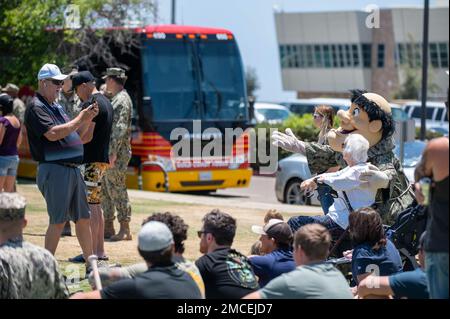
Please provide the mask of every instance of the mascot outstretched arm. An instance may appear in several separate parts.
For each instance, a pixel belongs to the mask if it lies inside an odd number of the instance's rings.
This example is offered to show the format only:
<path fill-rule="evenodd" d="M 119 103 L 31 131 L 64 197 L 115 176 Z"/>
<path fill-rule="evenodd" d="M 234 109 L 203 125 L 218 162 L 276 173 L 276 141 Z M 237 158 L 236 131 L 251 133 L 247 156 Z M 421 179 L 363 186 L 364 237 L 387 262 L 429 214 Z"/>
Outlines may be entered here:
<path fill-rule="evenodd" d="M 323 145 L 312 142 L 304 142 L 297 139 L 291 130 L 287 128 L 286 133 L 276 132 L 272 135 L 273 144 L 291 152 L 305 154 L 312 174 L 320 173 L 338 165 L 344 168 L 346 164 L 342 155 L 342 150 L 345 139 L 349 134 L 361 134 L 369 141 L 370 147 L 368 153 L 371 170 L 361 175 L 361 179 L 367 182 L 365 187 L 378 189 L 376 200 L 376 208 L 382 216 L 384 223 L 392 224 L 399 213 L 413 202 L 414 196 L 409 182 L 399 161 L 393 153 L 394 145 L 393 135 L 395 128 L 390 105 L 381 95 L 360 90 L 352 90 L 351 107 L 348 111 L 340 110 L 337 114 L 341 124 L 338 129 L 333 129 L 328 133 L 327 138 L 329 145 Z"/>

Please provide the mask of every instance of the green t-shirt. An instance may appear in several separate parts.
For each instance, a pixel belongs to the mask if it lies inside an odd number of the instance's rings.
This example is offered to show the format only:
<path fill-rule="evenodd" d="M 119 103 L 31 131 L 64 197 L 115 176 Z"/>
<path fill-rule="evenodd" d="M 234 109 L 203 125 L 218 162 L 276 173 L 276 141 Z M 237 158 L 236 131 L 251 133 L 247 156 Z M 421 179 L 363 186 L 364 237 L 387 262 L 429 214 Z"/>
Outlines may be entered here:
<path fill-rule="evenodd" d="M 263 289 L 259 290 L 262 299 L 352 299 L 353 297 L 348 284 L 342 273 L 330 264 L 320 263 L 310 265 L 300 266 L 288 273 L 286 273 L 270 281 Z"/>

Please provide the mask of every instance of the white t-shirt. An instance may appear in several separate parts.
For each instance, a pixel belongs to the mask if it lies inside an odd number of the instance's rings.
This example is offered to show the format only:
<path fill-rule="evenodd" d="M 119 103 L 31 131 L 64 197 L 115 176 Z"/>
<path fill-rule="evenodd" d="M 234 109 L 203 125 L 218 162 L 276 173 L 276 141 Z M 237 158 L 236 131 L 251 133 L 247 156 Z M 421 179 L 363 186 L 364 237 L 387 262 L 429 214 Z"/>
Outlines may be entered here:
<path fill-rule="evenodd" d="M 363 207 L 371 206 L 375 201 L 377 189 L 372 189 L 365 187 L 361 187 L 360 174 L 369 170 L 368 163 L 362 163 L 351 167 L 347 167 L 335 173 L 326 173 L 322 175 L 324 183 L 332 187 L 338 194 L 339 198 L 335 198 L 333 204 L 329 209 L 328 216 L 343 229 L 347 228 L 349 223 L 348 218 L 350 213 L 346 203 L 343 191 L 345 191 L 353 209 L 356 210 Z"/>

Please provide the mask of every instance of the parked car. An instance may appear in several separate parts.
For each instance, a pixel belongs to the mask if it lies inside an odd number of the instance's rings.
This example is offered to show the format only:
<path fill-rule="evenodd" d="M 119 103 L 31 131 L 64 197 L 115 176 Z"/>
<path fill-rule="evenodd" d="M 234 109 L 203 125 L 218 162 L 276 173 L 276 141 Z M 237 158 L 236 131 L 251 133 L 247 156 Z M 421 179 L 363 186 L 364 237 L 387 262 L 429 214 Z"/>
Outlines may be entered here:
<path fill-rule="evenodd" d="M 279 161 L 276 176 L 275 190 L 277 199 L 283 203 L 299 205 L 309 205 L 313 204 L 320 205 L 316 195 L 310 198 L 308 198 L 304 192 L 300 188 L 300 184 L 305 180 L 311 177 L 311 175 L 305 155 L 300 154 L 294 154 Z"/>
<path fill-rule="evenodd" d="M 449 128 L 449 124 L 447 114 L 447 110 L 444 103 L 438 102 L 433 102 L 427 101 L 426 106 L 426 128 L 429 130 L 436 131 L 444 134 L 448 134 Z M 403 106 L 403 110 L 407 113 L 408 117 L 414 119 L 416 127 L 421 127 L 422 107 L 420 101 L 413 101 L 411 102 L 406 102 Z"/>
<path fill-rule="evenodd" d="M 422 155 L 424 149 L 427 143 L 423 141 L 419 140 L 414 140 L 416 141 L 405 142 L 404 147 L 404 157 L 402 165 L 405 173 L 408 179 L 412 183 L 414 183 L 414 173 L 416 165 L 420 162 Z M 400 159 L 400 145 L 396 145 L 394 151 L 396 156 Z"/>
<path fill-rule="evenodd" d="M 285 102 L 278 103 L 286 107 L 293 113 L 296 115 L 301 116 L 305 114 L 312 114 L 316 105 L 312 103 L 309 99 L 296 99 Z"/>
<path fill-rule="evenodd" d="M 285 120 L 292 114 L 287 107 L 279 104 L 267 103 L 255 103 L 254 107 L 255 111 L 255 116 L 257 123 L 261 123 L 278 124 L 282 123 Z"/>

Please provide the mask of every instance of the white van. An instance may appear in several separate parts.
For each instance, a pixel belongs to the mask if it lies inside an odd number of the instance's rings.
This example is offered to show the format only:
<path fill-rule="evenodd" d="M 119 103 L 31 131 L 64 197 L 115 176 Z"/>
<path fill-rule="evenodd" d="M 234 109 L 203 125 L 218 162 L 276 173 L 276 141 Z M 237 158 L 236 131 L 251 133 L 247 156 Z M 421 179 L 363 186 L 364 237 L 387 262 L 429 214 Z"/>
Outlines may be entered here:
<path fill-rule="evenodd" d="M 278 124 L 282 123 L 285 120 L 292 114 L 287 107 L 279 104 L 269 103 L 255 103 L 254 108 L 255 112 L 255 116 L 257 123 L 261 123 Z"/>
<path fill-rule="evenodd" d="M 448 134 L 449 128 L 449 124 L 447 114 L 447 110 L 444 103 L 440 102 L 433 102 L 427 101 L 426 106 L 426 126 L 427 130 L 432 130 L 444 134 Z M 414 119 L 416 127 L 421 127 L 421 122 L 422 110 L 420 101 L 414 101 L 410 102 L 407 102 L 403 105 L 403 109 L 407 114 L 410 118 Z"/>

